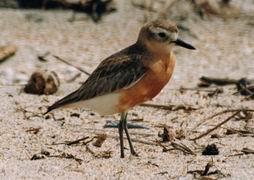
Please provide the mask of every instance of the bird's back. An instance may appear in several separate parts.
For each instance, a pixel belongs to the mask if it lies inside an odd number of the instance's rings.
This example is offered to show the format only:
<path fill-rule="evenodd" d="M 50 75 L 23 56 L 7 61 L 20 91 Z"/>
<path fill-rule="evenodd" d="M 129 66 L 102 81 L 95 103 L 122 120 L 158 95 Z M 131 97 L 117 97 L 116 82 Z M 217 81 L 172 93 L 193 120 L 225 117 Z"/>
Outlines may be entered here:
<path fill-rule="evenodd" d="M 103 60 L 100 64 L 84 83 L 79 89 L 70 94 L 58 101 L 48 108 L 48 112 L 54 109 L 62 107 L 86 107 L 90 104 L 88 108 L 94 109 L 94 106 L 99 103 L 94 103 L 93 99 L 94 100 L 103 102 L 104 101 L 109 103 L 114 101 L 119 95 L 115 94 L 120 90 L 126 88 L 130 86 L 137 81 L 146 73 L 147 69 L 144 65 L 141 60 L 143 57 L 143 52 L 140 47 L 135 44 Z M 103 106 L 107 106 L 106 102 Z"/>

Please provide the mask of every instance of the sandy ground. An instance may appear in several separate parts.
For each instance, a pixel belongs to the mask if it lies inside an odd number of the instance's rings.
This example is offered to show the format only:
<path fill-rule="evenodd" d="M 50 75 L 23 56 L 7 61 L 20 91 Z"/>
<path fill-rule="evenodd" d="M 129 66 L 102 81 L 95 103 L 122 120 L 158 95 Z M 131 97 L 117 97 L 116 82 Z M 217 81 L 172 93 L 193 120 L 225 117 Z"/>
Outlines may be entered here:
<path fill-rule="evenodd" d="M 81 110 L 66 110 L 54 112 L 55 118 L 49 117 L 34 116 L 32 112 L 39 113 L 45 111 L 45 107 L 77 88 L 88 77 L 83 74 L 74 81 L 68 81 L 79 72 L 74 68 L 66 65 L 49 56 L 47 62 L 38 61 L 37 56 L 48 51 L 65 59 L 91 72 L 101 60 L 112 53 L 129 45 L 135 41 L 143 20 L 144 12 L 138 8 L 134 8 L 126 1 L 118 1 L 118 12 L 105 16 L 99 24 L 94 23 L 84 15 L 78 14 L 79 21 L 69 22 L 72 12 L 66 11 L 59 11 L 17 10 L 5 9 L 0 9 L 0 44 L 16 44 L 19 49 L 16 55 L 0 65 L 0 154 L 0 179 L 135 179 L 191 179 L 199 177 L 189 171 L 203 170 L 206 164 L 212 161 L 213 165 L 209 172 L 218 171 L 209 178 L 228 179 L 254 179 L 254 154 L 239 154 L 243 148 L 254 149 L 253 133 L 245 135 L 237 133 L 226 134 L 226 128 L 254 130 L 254 118 L 230 121 L 212 133 L 194 142 L 189 140 L 211 128 L 231 115 L 231 112 L 209 120 L 196 127 L 203 120 L 217 112 L 230 108 L 253 108 L 254 104 L 253 100 L 245 100 L 241 95 L 232 95 L 236 90 L 234 86 L 223 87 L 224 93 L 209 98 L 208 92 L 186 91 L 180 92 L 179 87 L 196 87 L 199 77 L 203 75 L 215 77 L 227 77 L 239 79 L 243 77 L 254 78 L 254 43 L 253 18 L 241 18 L 224 20 L 212 17 L 205 20 L 195 17 L 182 23 L 189 28 L 191 32 L 181 32 L 180 36 L 195 45 L 198 50 L 192 51 L 176 48 L 177 64 L 172 80 L 152 103 L 161 104 L 185 105 L 199 108 L 194 111 L 171 111 L 142 107 L 137 107 L 130 111 L 130 119 L 142 118 L 141 122 L 129 121 L 135 124 L 142 124 L 150 129 L 130 129 L 133 139 L 149 142 L 160 140 L 157 133 L 162 131 L 161 125 L 165 124 L 176 130 L 183 130 L 186 137 L 175 142 L 182 143 L 191 148 L 195 155 L 185 154 L 178 150 L 163 152 L 160 146 L 134 142 L 135 147 L 139 153 L 139 157 L 132 157 L 126 148 L 126 158 L 119 159 L 119 141 L 114 137 L 118 136 L 117 129 L 103 128 L 107 120 L 118 121 L 119 115 L 102 117 L 89 111 Z M 61 87 L 56 94 L 48 96 L 29 95 L 21 91 L 22 85 L 13 86 L 9 84 L 24 84 L 33 71 L 41 68 L 45 68 L 57 72 L 61 80 Z M 69 146 L 63 144 L 57 145 L 51 144 L 74 140 L 86 136 L 93 137 L 98 133 L 105 133 L 109 136 L 101 148 L 94 147 L 92 143 Z M 205 146 L 214 142 L 219 149 L 219 155 L 211 156 L 203 156 L 201 152 Z M 49 157 L 45 155 L 43 159 L 31 160 L 34 155 L 42 156 L 43 151 L 55 156 L 63 154 L 70 154 L 81 160 L 80 162 L 71 158 Z M 107 158 L 99 157 L 103 152 L 111 151 L 111 156 Z M 39 132 L 27 131 L 32 128 L 39 128 Z M 87 147 L 95 152 L 95 156 L 88 151 Z M 216 134 L 219 138 L 211 138 L 211 134 Z M 73 113 L 79 113 L 80 117 L 74 117 Z M 253 10 L 253 6 L 247 6 L 249 11 Z M 171 148 L 170 142 L 164 145 Z"/>

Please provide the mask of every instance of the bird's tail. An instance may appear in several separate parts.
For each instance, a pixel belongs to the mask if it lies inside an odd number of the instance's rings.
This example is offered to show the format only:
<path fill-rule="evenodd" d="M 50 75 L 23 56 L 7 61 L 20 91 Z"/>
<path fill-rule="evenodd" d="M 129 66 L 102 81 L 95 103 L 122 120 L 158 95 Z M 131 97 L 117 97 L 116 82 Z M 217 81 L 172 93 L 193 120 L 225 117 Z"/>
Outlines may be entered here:
<path fill-rule="evenodd" d="M 74 92 L 59 100 L 52 105 L 48 107 L 46 113 L 45 111 L 44 115 L 50 112 L 55 109 L 71 104 L 77 102 L 77 101 L 79 97 L 77 91 Z"/>

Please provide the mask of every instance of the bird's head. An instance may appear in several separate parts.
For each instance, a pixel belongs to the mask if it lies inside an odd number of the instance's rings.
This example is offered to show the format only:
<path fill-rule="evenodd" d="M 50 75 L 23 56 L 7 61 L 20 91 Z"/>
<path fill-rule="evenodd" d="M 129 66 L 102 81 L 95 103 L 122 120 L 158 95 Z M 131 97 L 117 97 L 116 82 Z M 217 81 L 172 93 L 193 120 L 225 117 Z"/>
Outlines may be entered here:
<path fill-rule="evenodd" d="M 178 29 L 175 23 L 169 21 L 163 20 L 157 20 L 149 23 L 148 23 L 141 28 L 138 39 L 138 43 L 145 45 L 148 50 L 153 52 L 164 53 L 170 53 L 173 46 L 180 46 L 185 48 L 194 50 L 195 48 L 191 45 L 178 38 Z"/>

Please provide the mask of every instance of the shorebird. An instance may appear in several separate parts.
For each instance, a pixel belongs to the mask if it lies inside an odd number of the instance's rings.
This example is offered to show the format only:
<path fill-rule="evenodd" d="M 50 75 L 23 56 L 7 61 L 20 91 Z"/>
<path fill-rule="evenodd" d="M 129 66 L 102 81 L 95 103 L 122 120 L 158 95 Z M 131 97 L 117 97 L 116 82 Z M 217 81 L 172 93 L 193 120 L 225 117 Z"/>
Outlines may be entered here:
<path fill-rule="evenodd" d="M 56 102 L 51 106 L 48 109 L 46 113 L 58 108 L 73 108 L 77 107 L 86 108 L 96 111 L 102 115 L 108 115 L 117 113 L 121 113 L 121 116 L 118 129 L 120 142 L 120 155 L 122 159 L 124 156 L 124 152 L 123 131 L 125 131 L 129 145 L 131 154 L 137 156 L 137 154 L 133 147 L 127 127 L 127 110 L 135 106 L 155 97 L 167 83 L 171 78 L 175 65 L 175 57 L 172 48 L 175 46 L 180 46 L 189 49 L 195 49 L 193 46 L 178 38 L 178 29 L 175 23 L 164 20 L 156 20 L 146 24 L 141 29 L 137 41 L 132 45 L 114 54 L 102 61 L 80 88 Z"/>

